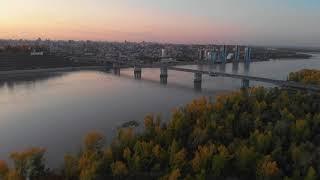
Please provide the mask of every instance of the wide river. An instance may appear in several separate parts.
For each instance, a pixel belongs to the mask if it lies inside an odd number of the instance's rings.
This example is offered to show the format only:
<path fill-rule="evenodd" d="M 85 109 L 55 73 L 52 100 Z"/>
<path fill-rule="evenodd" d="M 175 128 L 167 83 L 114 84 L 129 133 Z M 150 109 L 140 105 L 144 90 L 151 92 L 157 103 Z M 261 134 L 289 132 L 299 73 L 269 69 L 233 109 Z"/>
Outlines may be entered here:
<path fill-rule="evenodd" d="M 116 76 L 109 72 L 89 71 L 82 71 L 24 78 L 17 78 L 0 81 L 0 159 L 8 160 L 9 152 L 22 150 L 31 147 L 47 147 L 46 160 L 51 167 L 59 167 L 62 163 L 64 154 L 70 152 L 76 152 L 80 149 L 83 136 L 88 132 L 94 130 L 103 132 L 106 136 L 109 143 L 115 135 L 118 127 L 124 123 L 133 120 L 142 122 L 145 115 L 150 113 L 161 114 L 164 121 L 168 120 L 173 109 L 189 102 L 193 99 L 203 96 L 215 96 L 220 93 L 235 90 L 241 88 L 241 81 L 236 79 L 203 76 L 202 90 L 198 91 L 193 88 L 193 74 L 181 72 L 169 71 L 168 85 L 161 85 L 159 78 L 159 69 L 143 69 L 142 80 L 134 80 L 132 69 L 121 70 L 121 76 Z M 315 54 L 312 59 L 304 60 L 279 60 L 251 63 L 250 67 L 245 68 L 243 64 L 209 65 L 196 66 L 198 65 L 183 66 L 187 68 L 220 71 L 286 80 L 289 72 L 295 71 L 305 68 L 320 69 L 320 55 Z M 251 82 L 250 85 L 266 85 Z"/>

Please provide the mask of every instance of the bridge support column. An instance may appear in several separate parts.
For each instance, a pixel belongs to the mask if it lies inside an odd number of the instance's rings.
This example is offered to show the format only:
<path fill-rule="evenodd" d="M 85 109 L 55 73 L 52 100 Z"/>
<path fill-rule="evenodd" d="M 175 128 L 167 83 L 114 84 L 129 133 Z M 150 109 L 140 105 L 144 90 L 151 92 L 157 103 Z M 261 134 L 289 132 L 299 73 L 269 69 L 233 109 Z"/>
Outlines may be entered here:
<path fill-rule="evenodd" d="M 160 83 L 163 84 L 167 84 L 168 75 L 168 71 L 167 67 L 161 67 L 160 70 Z"/>
<path fill-rule="evenodd" d="M 134 67 L 134 78 L 137 79 L 141 79 L 142 69 L 139 67 Z"/>
<path fill-rule="evenodd" d="M 120 75 L 120 66 L 118 64 L 114 63 L 113 66 L 113 73 L 116 75 Z"/>
<path fill-rule="evenodd" d="M 250 87 L 250 81 L 247 79 L 242 79 L 242 86 L 241 84 L 242 89 L 246 89 Z"/>
<path fill-rule="evenodd" d="M 202 73 L 195 73 L 194 76 L 194 88 L 197 90 L 201 90 L 202 86 Z"/>
<path fill-rule="evenodd" d="M 233 62 L 232 65 L 232 72 L 235 74 L 237 74 L 239 69 L 239 62 L 237 61 L 235 62 Z"/>

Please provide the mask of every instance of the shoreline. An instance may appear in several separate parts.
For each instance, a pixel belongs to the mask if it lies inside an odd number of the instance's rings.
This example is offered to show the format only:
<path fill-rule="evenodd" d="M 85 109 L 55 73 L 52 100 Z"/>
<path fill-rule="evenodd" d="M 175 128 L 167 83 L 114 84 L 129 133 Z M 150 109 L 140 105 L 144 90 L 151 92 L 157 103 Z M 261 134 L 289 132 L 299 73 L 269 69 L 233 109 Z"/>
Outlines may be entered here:
<path fill-rule="evenodd" d="M 80 66 L 76 66 L 54 67 L 48 67 L 24 69 L 1 70 L 0 71 L 0 80 L 2 80 L 6 78 L 14 77 L 31 75 L 43 73 L 54 73 L 71 72 L 85 70 L 107 70 L 113 67 L 110 65 L 94 65 L 84 66 L 78 65 Z M 179 63 L 175 62 L 167 64 L 170 66 L 175 66 L 196 65 L 214 65 L 223 64 L 221 63 L 212 63 L 208 61 L 197 61 L 199 62 L 193 61 L 194 62 L 186 61 L 187 62 L 182 61 L 178 61 Z M 254 59 L 250 62 L 257 62 L 276 61 L 292 61 L 303 60 L 307 60 L 311 59 L 317 55 L 315 54 L 308 54 L 310 58 L 288 58 L 266 59 L 262 60 Z M 144 69 L 145 68 L 154 68 L 155 66 L 159 66 L 159 63 L 155 63 L 153 64 L 146 64 L 142 65 Z M 224 64 L 233 63 L 244 63 L 244 61 L 242 61 L 234 62 L 229 60 Z M 131 68 L 131 66 L 122 66 L 123 69 Z"/>

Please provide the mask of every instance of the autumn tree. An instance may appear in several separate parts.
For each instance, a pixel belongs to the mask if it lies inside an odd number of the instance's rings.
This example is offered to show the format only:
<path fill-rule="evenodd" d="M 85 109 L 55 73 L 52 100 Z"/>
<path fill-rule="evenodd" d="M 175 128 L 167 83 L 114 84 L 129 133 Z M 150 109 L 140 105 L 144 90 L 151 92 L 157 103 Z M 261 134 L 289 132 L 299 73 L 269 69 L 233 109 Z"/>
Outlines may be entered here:
<path fill-rule="evenodd" d="M 41 148 L 32 148 L 21 152 L 15 152 L 11 153 L 10 157 L 14 162 L 14 166 L 15 172 L 19 174 L 19 176 L 26 178 L 36 178 L 44 176 L 46 172 L 45 173 L 45 168 L 44 155 L 46 151 L 45 149 Z"/>

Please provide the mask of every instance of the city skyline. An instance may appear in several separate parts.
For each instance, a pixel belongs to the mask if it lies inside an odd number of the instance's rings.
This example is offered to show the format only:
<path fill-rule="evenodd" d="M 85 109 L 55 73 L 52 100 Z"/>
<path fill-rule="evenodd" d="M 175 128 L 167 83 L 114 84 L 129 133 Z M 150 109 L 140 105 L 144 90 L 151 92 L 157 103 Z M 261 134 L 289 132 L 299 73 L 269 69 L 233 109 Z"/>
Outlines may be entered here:
<path fill-rule="evenodd" d="M 212 1 L 206 0 L 199 2 L 191 0 L 167 0 L 159 1 L 135 0 L 121 1 L 109 0 L 105 1 L 99 0 L 73 0 L 67 1 L 57 0 L 53 2 L 46 0 L 42 1 L 30 0 L 27 5 L 21 0 L 6 0 L 0 2 L 0 39 L 34 39 L 39 37 L 57 40 L 66 40 L 70 39 L 79 40 L 120 41 L 147 41 L 167 43 L 201 43 L 238 44 L 287 46 L 320 46 L 320 24 L 316 22 L 320 17 L 320 12 L 316 11 L 320 6 L 320 2 L 313 0 L 308 1 L 286 0 L 280 2 L 273 0 L 263 2 L 252 0 L 235 1 L 231 0 L 216 0 Z"/>

